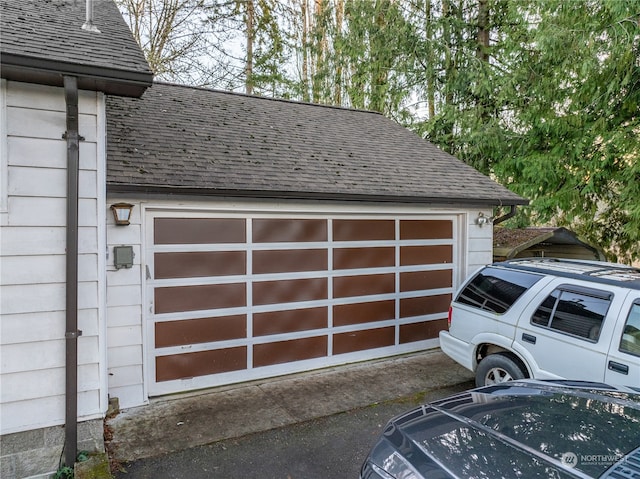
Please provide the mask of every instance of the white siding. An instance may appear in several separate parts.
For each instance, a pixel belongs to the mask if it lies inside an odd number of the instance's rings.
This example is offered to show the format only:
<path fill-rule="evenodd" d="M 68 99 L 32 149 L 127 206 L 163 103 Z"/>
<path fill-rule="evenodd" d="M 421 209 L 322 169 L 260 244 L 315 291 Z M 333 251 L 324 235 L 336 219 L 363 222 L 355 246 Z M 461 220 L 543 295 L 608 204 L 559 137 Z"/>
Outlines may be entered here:
<path fill-rule="evenodd" d="M 62 137 L 66 129 L 64 89 L 12 82 L 3 82 L 1 90 L 3 127 L 0 133 L 0 146 L 4 163 L 0 185 L 1 204 L 7 207 L 0 210 L 0 367 L 0 421 L 2 434 L 61 424 L 65 421 L 64 401 L 65 335 L 66 170 L 67 156 L 66 142 Z M 82 335 L 78 341 L 79 369 L 78 410 L 80 419 L 100 417 L 106 409 L 105 349 L 103 336 L 104 286 L 100 279 L 104 272 L 104 225 L 104 183 L 104 97 L 94 92 L 80 92 L 79 110 L 80 134 L 85 139 L 80 144 L 79 263 L 78 322 Z"/>
<path fill-rule="evenodd" d="M 116 226 L 111 211 L 107 217 L 107 237 L 108 259 L 106 267 L 107 289 L 107 312 L 108 376 L 109 396 L 118 397 L 120 407 L 125 408 L 144 404 L 147 399 L 143 363 L 142 274 L 141 260 L 143 256 L 141 252 L 142 236 L 140 202 L 126 201 L 135 205 L 132 213 L 131 224 L 127 226 Z M 134 250 L 134 263 L 132 268 L 116 270 L 113 261 L 113 246 L 130 245 Z M 109 199 L 106 207 L 126 199 Z"/>
<path fill-rule="evenodd" d="M 407 214 L 411 215 L 440 214 L 456 217 L 460 243 L 454 247 L 457 267 L 454 272 L 454 290 L 458 287 L 465 278 L 478 267 L 492 261 L 492 229 L 490 225 L 480 227 L 474 223 L 479 211 L 483 211 L 486 216 L 491 216 L 491 210 L 465 207 L 366 205 L 325 203 L 263 202 L 224 200 L 208 202 L 174 202 L 164 201 L 144 202 L 124 197 L 108 198 L 106 209 L 111 204 L 124 201 L 135 205 L 130 226 L 115 226 L 110 211 L 107 220 L 107 241 L 109 256 L 107 263 L 107 308 L 109 395 L 119 398 L 121 408 L 126 408 L 146 404 L 149 380 L 145 375 L 150 373 L 145 368 L 146 343 L 145 308 L 150 307 L 143 288 L 146 274 L 144 236 L 147 227 L 144 223 L 146 209 L 175 210 L 177 216 L 183 216 L 187 210 L 192 215 L 214 211 L 239 214 L 243 211 L 280 214 L 284 213 L 321 214 Z M 132 245 L 135 253 L 134 264 L 131 269 L 116 270 L 113 264 L 113 247 L 118 245 Z"/>
<path fill-rule="evenodd" d="M 493 262 L 493 225 L 489 223 L 480 226 L 474 223 L 480 211 L 489 219 L 492 215 L 492 210 L 482 209 L 478 210 L 472 210 L 468 212 L 467 222 L 468 236 L 467 261 L 467 270 L 465 276 L 460 278 L 461 282 L 465 280 L 467 276 L 472 274 L 479 268 L 485 265 Z"/>
<path fill-rule="evenodd" d="M 5 79 L 0 79 L 0 215 L 6 214 L 7 206 L 8 172 L 8 165 L 7 124 L 6 110 L 7 96 L 7 83 Z"/>

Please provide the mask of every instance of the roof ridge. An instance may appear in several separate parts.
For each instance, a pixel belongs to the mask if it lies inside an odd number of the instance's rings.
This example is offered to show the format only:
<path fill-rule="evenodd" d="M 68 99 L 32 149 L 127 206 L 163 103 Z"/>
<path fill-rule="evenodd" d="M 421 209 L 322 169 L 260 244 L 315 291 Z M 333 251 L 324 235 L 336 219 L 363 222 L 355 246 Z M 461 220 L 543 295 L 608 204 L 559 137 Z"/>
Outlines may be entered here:
<path fill-rule="evenodd" d="M 259 99 L 277 102 L 326 108 L 352 112 L 369 113 L 384 116 L 382 113 L 372 110 L 355 108 L 343 106 L 323 104 L 296 100 L 258 95 L 206 87 L 202 86 L 195 86 L 170 82 L 154 80 L 153 85 L 160 85 L 183 88 L 193 90 L 205 91 L 210 92 L 242 97 Z"/>

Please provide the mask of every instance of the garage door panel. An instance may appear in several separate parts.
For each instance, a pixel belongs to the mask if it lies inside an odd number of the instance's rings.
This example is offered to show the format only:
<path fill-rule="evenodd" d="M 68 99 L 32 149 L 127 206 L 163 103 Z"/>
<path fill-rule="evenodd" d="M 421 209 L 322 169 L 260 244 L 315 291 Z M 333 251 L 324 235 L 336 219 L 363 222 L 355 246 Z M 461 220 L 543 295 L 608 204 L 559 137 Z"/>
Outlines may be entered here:
<path fill-rule="evenodd" d="M 246 251 L 209 251 L 205 252 L 174 252 L 154 253 L 154 279 L 168 279 L 198 277 L 209 277 L 246 274 Z"/>
<path fill-rule="evenodd" d="M 185 311 L 207 310 L 214 309 L 240 307 L 246 305 L 246 283 L 232 283 L 230 284 L 219 284 L 186 286 L 164 287 L 156 287 L 154 292 L 155 310 L 156 314 L 171 313 Z"/>
<path fill-rule="evenodd" d="M 215 350 L 202 351 L 162 356 L 156 358 L 156 380 L 158 382 L 189 378 L 242 370 L 247 368 L 247 349 L 245 345 L 237 347 Z"/>
<path fill-rule="evenodd" d="M 335 334 L 333 338 L 333 350 L 334 354 L 343 354 L 370 349 L 382 348 L 395 345 L 395 327 L 386 327 L 384 328 L 371 329 Z"/>
<path fill-rule="evenodd" d="M 328 327 L 328 307 L 317 307 L 292 310 L 262 312 L 253 314 L 253 334 L 256 336 L 264 336 L 278 334 L 292 333 L 317 329 L 323 329 Z"/>
<path fill-rule="evenodd" d="M 258 282 L 253 282 L 253 305 L 263 305 L 283 303 L 289 303 L 327 299 L 328 287 L 328 282 L 327 278 L 312 278 L 308 279 L 277 280 Z"/>
<path fill-rule="evenodd" d="M 404 344 L 431 339 L 438 337 L 439 331 L 443 330 L 447 328 L 447 319 L 442 319 L 440 320 L 436 320 L 413 323 L 400 326 L 400 344 Z"/>
<path fill-rule="evenodd" d="M 261 250 L 253 252 L 253 274 L 260 274 L 313 271 L 325 271 L 327 268 L 327 253 L 326 249 L 304 249 L 300 250 Z"/>
<path fill-rule="evenodd" d="M 395 289 L 395 273 L 387 274 L 362 275 L 354 276 L 335 277 L 333 281 L 333 296 L 337 298 L 352 297 L 394 293 Z"/>
<path fill-rule="evenodd" d="M 245 220 L 240 218 L 166 218 L 155 218 L 154 227 L 154 243 L 158 245 L 192 244 L 246 243 L 246 233 Z"/>
<path fill-rule="evenodd" d="M 333 220 L 333 237 L 334 241 L 365 241 L 384 240 L 391 241 L 395 240 L 395 220 L 375 220 L 341 219 Z"/>
<path fill-rule="evenodd" d="M 324 219 L 276 219 L 269 218 L 265 219 L 252 219 L 252 238 L 254 243 L 296 242 L 318 242 L 327 241 L 327 221 Z"/>
<path fill-rule="evenodd" d="M 370 247 L 366 248 L 336 248 L 333 252 L 333 265 L 334 269 L 339 270 L 368 268 L 383 267 L 393 267 L 395 264 L 395 248 L 391 247 Z"/>
<path fill-rule="evenodd" d="M 400 240 L 423 239 L 448 239 L 453 238 L 453 223 L 449 220 L 400 220 Z"/>
<path fill-rule="evenodd" d="M 231 316 L 213 317 L 174 321 L 157 322 L 155 325 L 155 346 L 159 348 L 202 343 L 222 341 L 245 338 L 247 331 L 247 320 L 246 315 L 233 315 Z"/>
<path fill-rule="evenodd" d="M 429 315 L 440 313 L 447 311 L 451 302 L 452 297 L 451 294 L 440 294 L 442 295 L 426 296 L 421 296 L 410 298 L 404 298 L 400 299 L 400 317 L 402 318 Z"/>
<path fill-rule="evenodd" d="M 426 246 L 404 246 L 400 248 L 400 262 L 401 266 L 430 264 L 453 263 L 453 247 L 450 245 L 428 245 Z"/>
<path fill-rule="evenodd" d="M 396 300 L 387 300 L 385 301 L 379 301 L 349 304 L 335 305 L 333 308 L 333 322 L 334 326 L 345 326 L 380 321 L 392 320 L 395 319 L 395 310 Z"/>
<path fill-rule="evenodd" d="M 400 290 L 401 292 L 448 288 L 452 287 L 453 283 L 453 270 L 431 270 L 428 271 L 404 272 L 400 273 Z"/>
<path fill-rule="evenodd" d="M 323 335 L 314 337 L 274 342 L 263 344 L 256 344 L 254 347 L 254 367 L 260 367 L 325 357 L 328 353 L 327 337 Z"/>

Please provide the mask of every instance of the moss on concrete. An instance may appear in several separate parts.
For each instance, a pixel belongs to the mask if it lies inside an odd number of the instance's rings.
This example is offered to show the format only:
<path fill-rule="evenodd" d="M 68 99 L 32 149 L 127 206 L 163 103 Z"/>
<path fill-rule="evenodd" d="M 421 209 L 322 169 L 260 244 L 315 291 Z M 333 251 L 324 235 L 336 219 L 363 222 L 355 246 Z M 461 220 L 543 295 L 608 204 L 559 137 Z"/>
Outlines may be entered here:
<path fill-rule="evenodd" d="M 113 479 L 110 470 L 108 457 L 106 453 L 91 453 L 86 461 L 78 462 L 75 464 L 74 471 L 74 479 Z"/>

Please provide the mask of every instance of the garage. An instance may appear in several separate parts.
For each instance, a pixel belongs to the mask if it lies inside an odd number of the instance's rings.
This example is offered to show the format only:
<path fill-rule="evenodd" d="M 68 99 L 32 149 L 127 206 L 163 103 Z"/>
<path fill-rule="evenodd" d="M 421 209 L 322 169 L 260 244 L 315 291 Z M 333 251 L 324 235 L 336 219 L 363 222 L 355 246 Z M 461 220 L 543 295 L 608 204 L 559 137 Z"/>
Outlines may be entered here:
<path fill-rule="evenodd" d="M 445 327 L 452 292 L 470 272 L 492 260 L 492 223 L 514 215 L 516 206 L 526 201 L 407 129 L 376 112 L 347 109 L 159 83 L 155 83 L 140 99 L 106 97 L 107 206 L 125 202 L 132 207 L 129 226 L 117 225 L 107 214 L 107 262 L 106 315 L 109 397 L 117 397 L 122 408 L 148 404 L 149 398 L 380 358 L 438 347 L 438 332 Z M 114 263 L 116 248 L 122 246 L 133 255 L 126 268 Z"/>
<path fill-rule="evenodd" d="M 147 320 L 150 343 L 148 363 L 150 396 L 236 382 L 425 349 L 445 326 L 451 296 L 455 264 L 456 221 L 454 216 L 412 217 L 372 217 L 275 215 L 257 214 L 242 216 L 151 210 L 146 214 L 151 247 L 147 249 L 148 278 L 146 284 L 152 306 Z"/>

